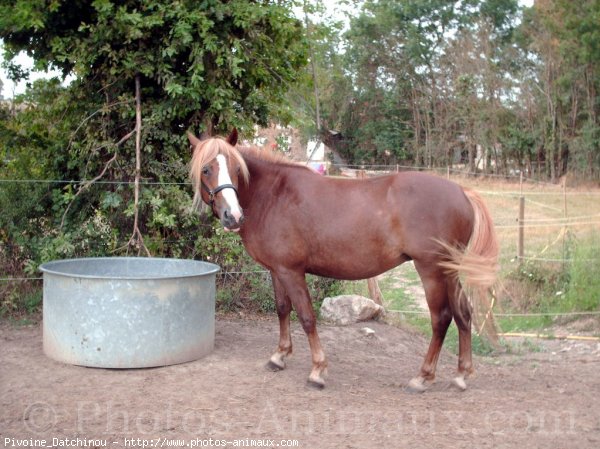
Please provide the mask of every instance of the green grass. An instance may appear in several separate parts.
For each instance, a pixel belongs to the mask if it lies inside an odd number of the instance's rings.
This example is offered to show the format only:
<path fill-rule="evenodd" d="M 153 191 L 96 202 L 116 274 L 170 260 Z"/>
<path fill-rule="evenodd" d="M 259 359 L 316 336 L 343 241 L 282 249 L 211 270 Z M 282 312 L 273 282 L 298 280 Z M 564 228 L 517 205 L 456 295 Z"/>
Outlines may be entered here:
<path fill-rule="evenodd" d="M 598 311 L 600 308 L 600 257 L 599 253 L 600 243 L 600 237 L 597 233 L 593 233 L 584 240 L 575 243 L 575 249 L 573 253 L 573 261 L 568 268 L 569 286 L 564 298 L 557 304 L 557 308 L 562 311 L 574 310 L 591 311 Z"/>
<path fill-rule="evenodd" d="M 42 290 L 41 285 L 33 282 L 21 289 L 19 285 L 10 285 L 4 289 L 0 289 L 0 318 L 6 317 L 19 318 L 23 315 L 32 315 L 37 313 L 41 310 L 42 304 Z"/>
<path fill-rule="evenodd" d="M 508 281 L 518 284 L 527 300 L 515 301 L 504 307 L 502 312 L 516 312 L 549 314 L 544 316 L 504 317 L 499 319 L 503 330 L 513 332 L 534 330 L 546 332 L 557 324 L 563 325 L 569 322 L 585 319 L 585 315 L 580 316 L 560 315 L 572 312 L 590 312 L 600 311 L 600 259 L 598 255 L 600 248 L 600 236 L 594 233 L 580 235 L 577 239 L 572 237 L 567 240 L 566 251 L 571 262 L 550 264 L 542 261 L 528 261 L 508 276 Z M 592 321 L 586 330 L 600 334 L 600 327 Z"/>
<path fill-rule="evenodd" d="M 515 317 L 497 317 L 497 321 L 500 328 L 503 332 L 521 332 L 540 331 L 549 328 L 553 323 L 552 317 L 548 316 L 530 316 L 526 317 L 520 316 Z"/>
<path fill-rule="evenodd" d="M 415 296 L 410 292 L 409 288 L 419 286 L 420 280 L 417 273 L 411 265 L 407 264 L 392 271 L 384 278 L 379 283 L 384 298 L 386 309 L 390 311 L 389 313 L 398 318 L 403 322 L 418 330 L 427 336 L 431 336 L 431 327 L 429 313 L 403 313 L 393 311 L 422 312 L 427 312 L 417 304 Z"/>

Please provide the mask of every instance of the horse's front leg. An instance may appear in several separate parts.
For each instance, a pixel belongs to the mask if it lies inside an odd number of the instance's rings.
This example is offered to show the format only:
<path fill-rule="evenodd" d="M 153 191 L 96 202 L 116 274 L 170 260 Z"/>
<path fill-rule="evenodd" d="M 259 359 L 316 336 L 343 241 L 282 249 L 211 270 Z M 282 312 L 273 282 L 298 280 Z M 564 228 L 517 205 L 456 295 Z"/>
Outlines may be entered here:
<path fill-rule="evenodd" d="M 306 282 L 304 272 L 285 270 L 279 270 L 276 276 L 290 301 L 298 316 L 298 318 L 304 330 L 307 335 L 312 356 L 312 369 L 307 382 L 309 386 L 321 389 L 326 385 L 323 377 L 326 373 L 327 361 L 320 342 L 316 327 L 316 317 L 312 307 L 311 301 Z"/>
<path fill-rule="evenodd" d="M 285 358 L 292 354 L 292 344 L 290 330 L 290 313 L 292 309 L 292 305 L 290 299 L 281 283 L 275 274 L 276 273 L 272 273 L 272 278 L 277 312 L 279 320 L 280 330 L 280 334 L 279 343 L 277 349 L 273 354 L 267 364 L 267 369 L 274 371 L 284 370 L 285 366 Z"/>

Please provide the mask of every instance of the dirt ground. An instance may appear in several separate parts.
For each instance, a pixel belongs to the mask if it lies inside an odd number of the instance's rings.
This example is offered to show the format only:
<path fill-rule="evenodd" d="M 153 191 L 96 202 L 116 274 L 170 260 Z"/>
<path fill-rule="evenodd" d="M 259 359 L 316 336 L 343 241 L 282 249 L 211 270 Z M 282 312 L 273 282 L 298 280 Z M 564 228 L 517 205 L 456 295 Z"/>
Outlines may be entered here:
<path fill-rule="evenodd" d="M 596 342 L 553 341 L 531 352 L 475 358 L 477 374 L 469 380 L 467 392 L 460 392 L 450 386 L 456 363 L 455 356 L 446 352 L 441 355 L 437 380 L 425 394 L 409 394 L 403 387 L 418 370 L 428 344 L 425 338 L 405 329 L 374 322 L 342 327 L 320 324 L 319 330 L 330 363 L 327 387 L 321 391 L 308 388 L 305 383 L 310 369 L 310 355 L 305 337 L 298 323 L 293 323 L 294 353 L 285 371 L 273 373 L 263 368 L 277 342 L 277 320 L 242 320 L 218 319 L 214 353 L 196 362 L 153 369 L 109 370 L 66 365 L 47 358 L 42 352 L 42 326 L 16 327 L 8 323 L 0 324 L 0 446 L 21 447 L 24 443 L 50 446 L 109 447 L 170 447 L 260 445 L 271 447 L 330 448 L 600 448 L 600 345 Z M 375 330 L 375 336 L 363 336 L 359 330 L 366 325 Z"/>

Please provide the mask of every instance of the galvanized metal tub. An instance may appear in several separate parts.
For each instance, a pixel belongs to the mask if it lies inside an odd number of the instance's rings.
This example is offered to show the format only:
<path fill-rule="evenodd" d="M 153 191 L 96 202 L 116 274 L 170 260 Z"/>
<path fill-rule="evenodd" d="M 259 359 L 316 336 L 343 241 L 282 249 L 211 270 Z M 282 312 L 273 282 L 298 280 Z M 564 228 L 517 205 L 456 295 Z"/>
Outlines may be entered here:
<path fill-rule="evenodd" d="M 71 364 L 93 367 L 114 368 L 137 368 L 163 366 L 196 360 L 210 353 L 214 347 L 215 279 L 219 266 L 210 263 L 191 260 L 152 258 L 115 257 L 111 258 L 91 258 L 62 260 L 45 263 L 40 268 L 43 273 L 43 345 L 45 354 L 53 359 Z"/>

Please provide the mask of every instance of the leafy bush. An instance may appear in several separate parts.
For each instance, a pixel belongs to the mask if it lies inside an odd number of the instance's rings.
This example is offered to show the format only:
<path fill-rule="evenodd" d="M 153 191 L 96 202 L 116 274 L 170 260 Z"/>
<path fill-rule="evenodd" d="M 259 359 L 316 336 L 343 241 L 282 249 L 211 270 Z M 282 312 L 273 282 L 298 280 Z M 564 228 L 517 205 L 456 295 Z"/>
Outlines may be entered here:
<path fill-rule="evenodd" d="M 514 303 L 511 305 L 521 311 L 547 311 L 549 299 L 555 296 L 557 292 L 564 292 L 568 285 L 569 281 L 569 274 L 563 265 L 541 261 L 529 260 L 520 265 L 508 278 L 513 285 L 511 293 Z"/>
<path fill-rule="evenodd" d="M 511 293 L 515 299 L 511 306 L 521 312 L 528 312 L 549 313 L 549 316 L 508 318 L 501 320 L 501 325 L 504 330 L 521 330 L 548 326 L 558 319 L 564 321 L 560 314 L 566 312 L 577 312 L 594 311 L 600 309 L 600 279 L 597 275 L 600 271 L 600 260 L 597 255 L 600 247 L 600 237 L 594 234 L 578 240 L 571 236 L 567 241 L 567 256 L 570 261 L 563 263 L 550 263 L 538 261 L 529 261 L 521 266 L 508 278 L 513 285 Z"/>

